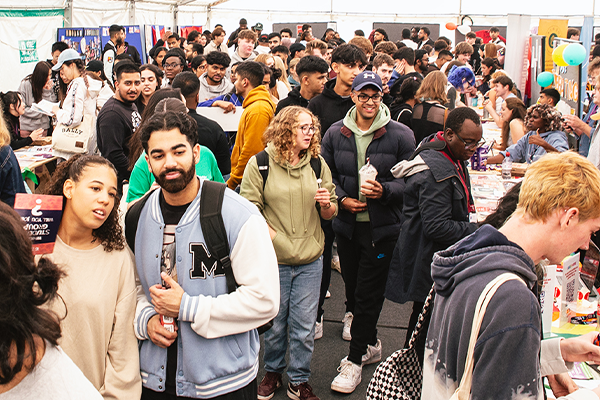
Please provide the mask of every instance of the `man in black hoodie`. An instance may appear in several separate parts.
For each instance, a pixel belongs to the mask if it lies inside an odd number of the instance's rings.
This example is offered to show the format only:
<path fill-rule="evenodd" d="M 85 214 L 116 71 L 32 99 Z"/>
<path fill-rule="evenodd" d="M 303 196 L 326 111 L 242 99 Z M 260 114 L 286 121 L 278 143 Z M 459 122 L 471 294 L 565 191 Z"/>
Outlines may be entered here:
<path fill-rule="evenodd" d="M 97 140 L 98 148 L 102 156 L 111 161 L 117 170 L 118 186 L 119 193 L 122 192 L 123 180 L 128 180 L 130 175 L 129 166 L 129 140 L 141 120 L 140 116 L 134 103 L 140 94 L 141 74 L 138 66 L 129 61 L 121 61 L 115 69 L 115 95 L 106 102 L 97 117 Z"/>
<path fill-rule="evenodd" d="M 337 74 L 336 78 L 328 82 L 325 86 L 322 93 L 309 101 L 308 109 L 320 119 L 322 136 L 324 136 L 327 131 L 332 124 L 344 118 L 347 113 L 354 104 L 350 96 L 351 92 L 352 83 L 355 77 L 361 72 L 368 62 L 366 55 L 361 49 L 354 45 L 348 44 L 340 46 L 334 50 L 332 54 L 331 65 L 332 70 Z"/>
<path fill-rule="evenodd" d="M 229 148 L 227 138 L 223 130 L 219 124 L 212 120 L 196 113 L 196 107 L 199 101 L 199 94 L 200 84 L 198 79 L 193 72 L 187 71 L 179 74 L 174 78 L 172 87 L 175 89 L 180 89 L 182 94 L 186 100 L 186 105 L 188 109 L 188 115 L 192 117 L 197 122 L 198 138 L 198 143 L 210 149 L 216 158 L 219 169 L 222 175 L 226 177 L 230 174 L 231 166 Z"/>
<path fill-rule="evenodd" d="M 297 63 L 296 72 L 300 81 L 300 88 L 295 88 L 289 93 L 287 97 L 279 102 L 277 106 L 276 115 L 284 108 L 291 105 L 297 105 L 305 108 L 309 105 L 309 100 L 322 93 L 324 86 L 327 81 L 327 74 L 330 67 L 325 60 L 316 56 L 305 56 Z"/>
<path fill-rule="evenodd" d="M 573 251 L 588 248 L 591 235 L 600 229 L 600 171 L 588 160 L 572 152 L 547 154 L 528 168 L 520 190 L 517 209 L 498 230 L 488 225 L 483 226 L 474 233 L 453 246 L 434 255 L 431 272 L 435 284 L 436 296 L 428 332 L 423 373 L 422 399 L 451 398 L 465 372 L 466 358 L 477 301 L 484 288 L 495 279 L 506 273 L 517 280 L 507 281 L 496 290 L 488 305 L 474 345 L 472 381 L 466 396 L 472 399 L 543 399 L 544 388 L 541 377 L 567 372 L 567 363 L 586 361 L 600 362 L 600 347 L 593 345 L 598 332 L 592 332 L 580 337 L 567 339 L 557 338 L 541 340 L 541 310 L 536 294 L 538 283 L 535 266 L 543 259 L 548 259 L 551 264 L 558 264 Z M 600 393 L 600 386 L 592 390 L 580 389 L 561 399 L 596 399 Z M 558 387 L 550 380 L 553 390 Z"/>

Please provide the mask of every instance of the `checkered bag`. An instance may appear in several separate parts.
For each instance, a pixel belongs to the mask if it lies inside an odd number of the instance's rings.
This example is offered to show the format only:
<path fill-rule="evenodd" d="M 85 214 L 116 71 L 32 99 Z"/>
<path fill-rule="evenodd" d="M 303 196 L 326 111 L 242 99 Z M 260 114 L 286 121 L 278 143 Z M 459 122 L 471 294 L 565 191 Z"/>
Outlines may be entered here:
<path fill-rule="evenodd" d="M 408 348 L 397 350 L 383 362 L 379 364 L 367 388 L 367 400 L 418 400 L 421 398 L 422 382 L 422 368 L 420 365 L 414 345 L 417 339 L 420 334 L 427 334 L 423 330 L 423 322 L 430 310 L 434 293 L 434 288 L 432 286 L 410 340 Z"/>

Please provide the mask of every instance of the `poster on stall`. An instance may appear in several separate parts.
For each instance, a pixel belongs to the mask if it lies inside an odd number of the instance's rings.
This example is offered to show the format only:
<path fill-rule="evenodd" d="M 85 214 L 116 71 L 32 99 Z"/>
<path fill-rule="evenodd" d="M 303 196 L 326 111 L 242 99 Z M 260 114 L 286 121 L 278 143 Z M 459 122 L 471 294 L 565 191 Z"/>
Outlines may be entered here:
<path fill-rule="evenodd" d="M 568 27 L 568 19 L 539 19 L 538 35 L 544 36 L 546 37 L 545 54 L 545 71 L 552 71 L 553 65 L 552 57 L 554 38 L 566 38 Z"/>
<path fill-rule="evenodd" d="M 33 246 L 33 255 L 53 253 L 55 243 L 62 215 L 63 196 L 40 195 L 34 194 L 24 194 L 18 193 L 15 198 L 14 209 L 21 217 L 25 224 L 25 228 L 30 234 Z"/>
<path fill-rule="evenodd" d="M 19 40 L 20 63 L 30 63 L 38 61 L 37 46 L 37 42 L 34 38 L 33 40 Z"/>
<path fill-rule="evenodd" d="M 570 317 L 575 316 L 575 314 L 572 310 L 576 310 L 577 302 L 577 296 L 579 281 L 579 262 L 580 254 L 577 253 L 564 259 L 562 263 L 563 271 L 560 304 L 560 315 L 559 328 L 570 321 Z"/>
<path fill-rule="evenodd" d="M 201 26 L 179 26 L 179 36 L 182 37 L 187 38 L 187 37 L 191 31 L 195 30 L 202 34 L 203 30 L 203 27 Z"/>
<path fill-rule="evenodd" d="M 88 28 L 83 27 L 79 28 L 58 28 L 57 33 L 57 41 L 61 41 L 67 43 L 70 48 L 76 50 L 82 57 L 86 65 L 91 61 L 101 59 L 102 55 L 102 48 L 99 28 Z"/>

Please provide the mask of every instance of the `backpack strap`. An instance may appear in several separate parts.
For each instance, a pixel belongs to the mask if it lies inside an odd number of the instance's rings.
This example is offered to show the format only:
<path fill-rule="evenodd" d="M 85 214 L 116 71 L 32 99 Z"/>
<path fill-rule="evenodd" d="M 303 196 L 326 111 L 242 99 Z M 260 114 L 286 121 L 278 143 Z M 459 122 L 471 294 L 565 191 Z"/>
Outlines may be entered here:
<path fill-rule="evenodd" d="M 434 150 L 439 151 L 443 150 L 446 146 L 446 142 L 438 140 L 433 140 L 435 141 L 432 141 L 420 144 L 419 146 L 411 156 L 410 155 L 409 161 L 414 159 L 419 153 L 425 150 L 430 149 Z"/>
<path fill-rule="evenodd" d="M 267 178 L 269 173 L 269 156 L 265 150 L 262 151 L 256 154 L 256 159 L 259 171 L 262 177 L 263 183 L 263 192 L 265 187 Z"/>
<path fill-rule="evenodd" d="M 217 258 L 225 273 L 228 293 L 234 292 L 238 286 L 231 267 L 229 243 L 221 212 L 226 185 L 221 183 L 207 180 L 203 180 L 202 184 L 199 211 L 201 227 L 205 241 L 210 254 Z"/>
<path fill-rule="evenodd" d="M 137 201 L 127 210 L 125 218 L 125 236 L 127 243 L 134 254 L 135 254 L 135 240 L 138 226 L 138 222 L 142 211 L 149 197 L 154 191 L 153 189 L 147 193 L 140 199 Z"/>

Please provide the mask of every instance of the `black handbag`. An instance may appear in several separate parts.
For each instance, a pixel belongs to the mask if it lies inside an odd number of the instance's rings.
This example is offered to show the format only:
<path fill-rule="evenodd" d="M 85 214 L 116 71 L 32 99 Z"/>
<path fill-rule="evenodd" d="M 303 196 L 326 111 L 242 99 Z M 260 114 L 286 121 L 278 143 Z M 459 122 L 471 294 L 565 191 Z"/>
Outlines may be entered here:
<path fill-rule="evenodd" d="M 369 400 L 419 400 L 421 396 L 423 376 L 422 375 L 422 367 L 420 364 L 415 347 L 415 343 L 419 335 L 428 333 L 423 331 L 423 323 L 426 317 L 431 310 L 432 301 L 434 294 L 434 288 L 432 286 L 409 342 L 408 348 L 397 350 L 384 361 L 379 364 L 368 386 L 366 398 Z"/>

